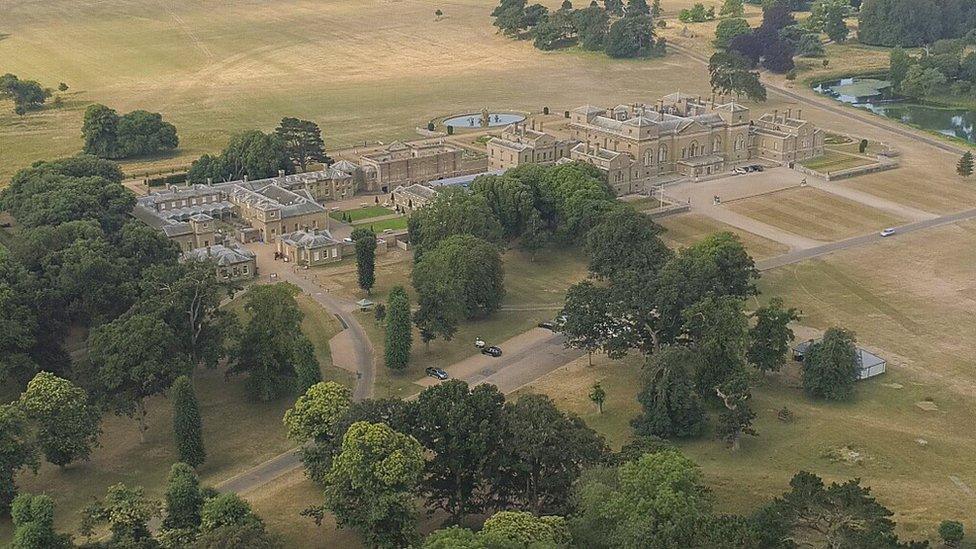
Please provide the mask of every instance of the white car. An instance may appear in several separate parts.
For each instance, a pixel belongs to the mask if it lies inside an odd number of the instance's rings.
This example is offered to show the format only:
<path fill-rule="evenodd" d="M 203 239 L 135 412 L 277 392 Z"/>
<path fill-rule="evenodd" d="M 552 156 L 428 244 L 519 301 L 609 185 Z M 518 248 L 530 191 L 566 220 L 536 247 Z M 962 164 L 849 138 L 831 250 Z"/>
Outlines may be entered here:
<path fill-rule="evenodd" d="M 885 237 L 887 237 L 895 234 L 896 230 L 893 228 L 885 228 L 880 232 L 880 236 Z"/>

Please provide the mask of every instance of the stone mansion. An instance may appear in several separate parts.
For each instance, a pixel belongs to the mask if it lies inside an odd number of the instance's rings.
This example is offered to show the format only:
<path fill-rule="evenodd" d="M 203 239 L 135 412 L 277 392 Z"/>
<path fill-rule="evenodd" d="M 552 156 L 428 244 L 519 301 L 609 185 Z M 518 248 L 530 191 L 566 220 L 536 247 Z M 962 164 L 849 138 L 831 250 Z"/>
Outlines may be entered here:
<path fill-rule="evenodd" d="M 657 182 L 676 175 L 698 178 L 726 172 L 737 164 L 752 160 L 763 160 L 786 164 L 824 155 L 824 136 L 822 131 L 800 117 L 801 113 L 767 113 L 754 122 L 750 116 L 750 109 L 734 100 L 723 101 L 676 93 L 664 97 L 653 105 L 637 103 L 608 108 L 581 106 L 569 112 L 569 139 L 559 140 L 532 125 L 513 124 L 488 142 L 489 169 L 506 169 L 525 163 L 549 163 L 583 161 L 596 165 L 607 173 L 609 183 L 618 194 L 645 193 Z"/>

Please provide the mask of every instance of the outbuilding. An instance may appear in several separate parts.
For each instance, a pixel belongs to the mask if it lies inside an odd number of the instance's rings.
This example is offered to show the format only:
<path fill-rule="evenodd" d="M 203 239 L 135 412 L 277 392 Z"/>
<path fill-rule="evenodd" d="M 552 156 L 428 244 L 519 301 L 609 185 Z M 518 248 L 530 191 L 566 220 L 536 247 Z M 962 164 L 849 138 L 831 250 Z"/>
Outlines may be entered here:
<path fill-rule="evenodd" d="M 856 358 L 858 369 L 858 379 L 861 380 L 880 375 L 886 371 L 886 361 L 882 358 L 860 347 L 856 347 Z M 820 341 L 811 339 L 800 343 L 793 347 L 793 359 L 798 362 L 802 362 L 812 345 Z"/>

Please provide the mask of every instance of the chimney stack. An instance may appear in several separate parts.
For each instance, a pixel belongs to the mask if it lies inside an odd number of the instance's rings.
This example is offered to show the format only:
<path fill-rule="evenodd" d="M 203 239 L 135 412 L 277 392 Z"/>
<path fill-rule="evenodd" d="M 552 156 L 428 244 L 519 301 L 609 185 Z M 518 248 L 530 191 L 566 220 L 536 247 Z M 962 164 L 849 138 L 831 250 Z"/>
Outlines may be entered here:
<path fill-rule="evenodd" d="M 245 174 L 243 176 L 243 181 L 246 182 L 248 181 L 248 176 L 249 175 Z"/>
<path fill-rule="evenodd" d="M 278 176 L 279 178 L 283 178 L 285 175 L 285 170 L 279 169 L 278 172 Z"/>

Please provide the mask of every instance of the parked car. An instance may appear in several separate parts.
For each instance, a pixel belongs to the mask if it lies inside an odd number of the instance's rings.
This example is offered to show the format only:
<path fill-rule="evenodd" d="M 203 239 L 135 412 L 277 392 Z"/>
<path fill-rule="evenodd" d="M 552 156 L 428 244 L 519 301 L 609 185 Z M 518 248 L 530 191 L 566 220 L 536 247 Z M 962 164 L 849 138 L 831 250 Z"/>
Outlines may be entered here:
<path fill-rule="evenodd" d="M 892 235 L 896 232 L 895 228 L 886 228 L 881 231 L 880 236 L 885 237 L 891 236 Z"/>
<path fill-rule="evenodd" d="M 498 357 L 502 356 L 502 350 L 497 346 L 490 346 L 482 348 L 481 353 L 489 355 L 493 357 Z"/>
<path fill-rule="evenodd" d="M 554 321 L 550 321 L 539 322 L 538 327 L 541 328 L 547 329 L 551 331 L 557 331 L 556 325 Z"/>
<path fill-rule="evenodd" d="M 343 238 L 343 240 L 346 243 L 352 243 L 353 241 L 353 239 L 349 237 Z"/>
<path fill-rule="evenodd" d="M 480 338 L 476 338 L 475 342 L 474 343 L 475 346 L 480 349 L 484 349 L 487 345 L 485 341 Z"/>
<path fill-rule="evenodd" d="M 447 372 L 440 368 L 432 367 L 428 367 L 424 370 L 427 376 L 435 378 L 439 380 L 445 380 L 449 378 Z"/>
<path fill-rule="evenodd" d="M 733 173 L 738 175 L 747 173 L 751 170 L 749 170 L 745 167 L 738 167 L 733 170 Z"/>

